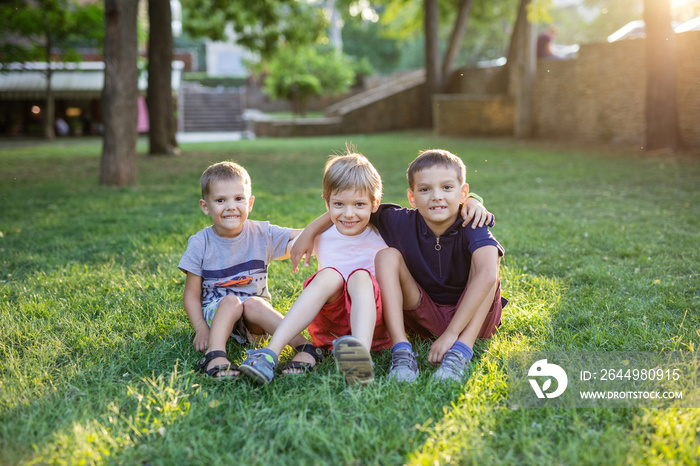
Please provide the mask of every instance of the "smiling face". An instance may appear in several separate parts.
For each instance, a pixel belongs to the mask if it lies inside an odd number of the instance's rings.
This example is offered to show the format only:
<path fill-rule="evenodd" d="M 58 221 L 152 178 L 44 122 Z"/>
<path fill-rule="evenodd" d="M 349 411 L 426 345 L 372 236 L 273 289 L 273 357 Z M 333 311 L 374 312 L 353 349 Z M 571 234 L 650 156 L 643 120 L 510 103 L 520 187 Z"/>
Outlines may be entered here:
<path fill-rule="evenodd" d="M 368 194 L 357 190 L 345 190 L 335 192 L 330 195 L 326 204 L 331 220 L 341 234 L 348 236 L 353 236 L 362 233 L 369 224 L 370 215 L 378 209 L 379 201 L 372 202 Z"/>
<path fill-rule="evenodd" d="M 407 192 L 410 204 L 417 209 L 424 219 L 429 227 L 438 237 L 457 220 L 461 203 L 465 202 L 468 194 L 468 184 L 460 182 L 457 171 L 452 168 L 440 165 L 436 165 L 416 172 L 413 176 L 413 186 Z"/>
<path fill-rule="evenodd" d="M 243 183 L 238 178 L 211 181 L 208 195 L 199 201 L 203 212 L 212 218 L 214 232 L 219 236 L 225 238 L 233 238 L 238 236 L 241 232 L 254 203 L 254 197 Z"/>

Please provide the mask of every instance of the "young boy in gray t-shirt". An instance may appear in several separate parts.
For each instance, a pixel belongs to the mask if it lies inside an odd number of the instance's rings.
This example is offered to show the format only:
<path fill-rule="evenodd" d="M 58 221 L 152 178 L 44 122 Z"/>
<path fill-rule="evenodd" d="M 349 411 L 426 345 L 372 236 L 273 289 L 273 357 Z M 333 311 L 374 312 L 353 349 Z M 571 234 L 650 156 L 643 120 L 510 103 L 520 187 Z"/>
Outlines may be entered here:
<path fill-rule="evenodd" d="M 198 351 L 207 351 L 197 367 L 208 375 L 222 380 L 239 376 L 239 372 L 232 367 L 226 355 L 226 343 L 231 334 L 240 343 L 252 342 L 254 334 L 272 334 L 283 317 L 270 306 L 270 296 L 267 286 L 267 267 L 272 260 L 288 258 L 291 242 L 301 231 L 271 225 L 267 222 L 248 220 L 248 215 L 253 206 L 254 198 L 251 194 L 251 179 L 244 168 L 232 162 L 222 162 L 210 166 L 201 177 L 202 198 L 199 202 L 203 212 L 211 217 L 213 225 L 190 237 L 187 249 L 177 267 L 187 274 L 183 299 L 186 312 L 195 330 L 194 345 Z M 293 360 L 292 368 L 306 368 L 319 361 L 322 353 L 299 334 L 289 343 L 299 351 Z"/>

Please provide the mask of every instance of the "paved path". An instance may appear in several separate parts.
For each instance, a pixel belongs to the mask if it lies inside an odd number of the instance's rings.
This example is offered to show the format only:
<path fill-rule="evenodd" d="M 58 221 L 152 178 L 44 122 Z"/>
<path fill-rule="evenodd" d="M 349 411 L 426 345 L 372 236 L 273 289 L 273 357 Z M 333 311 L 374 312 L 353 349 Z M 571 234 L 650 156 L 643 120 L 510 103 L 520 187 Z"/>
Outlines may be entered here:
<path fill-rule="evenodd" d="M 230 141 L 237 141 L 246 138 L 250 138 L 247 133 L 243 132 L 189 132 L 187 133 L 181 132 L 176 134 L 177 143 L 194 142 L 207 142 Z"/>
<path fill-rule="evenodd" d="M 0 138 L 0 150 L 6 148 L 32 147 L 52 145 L 57 146 L 70 146 L 82 143 L 93 143 L 101 138 L 97 136 L 84 136 L 82 137 L 59 137 L 52 141 L 47 140 L 39 137 L 35 138 Z M 193 132 L 189 133 L 176 133 L 177 143 L 204 142 L 233 141 L 244 139 L 254 139 L 254 135 L 248 132 Z M 149 138 L 145 135 L 139 135 L 139 143 L 147 143 Z"/>

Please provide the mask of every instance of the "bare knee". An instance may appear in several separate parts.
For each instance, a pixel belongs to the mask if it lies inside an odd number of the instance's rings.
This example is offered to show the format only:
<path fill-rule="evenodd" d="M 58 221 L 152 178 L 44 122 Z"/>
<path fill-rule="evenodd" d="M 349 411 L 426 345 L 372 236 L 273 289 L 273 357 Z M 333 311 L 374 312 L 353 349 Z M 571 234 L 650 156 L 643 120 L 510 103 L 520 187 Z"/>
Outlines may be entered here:
<path fill-rule="evenodd" d="M 240 298 L 238 296 L 231 294 L 224 296 L 220 302 L 218 306 L 217 311 L 222 309 L 231 310 L 235 310 L 242 305 Z"/>
<path fill-rule="evenodd" d="M 245 317 L 249 319 L 271 309 L 271 307 L 267 301 L 262 298 L 256 297 L 249 297 L 243 304 L 243 312 Z"/>
<path fill-rule="evenodd" d="M 342 275 L 337 270 L 330 268 L 325 268 L 318 272 L 310 284 L 314 284 L 317 286 L 321 286 L 326 287 L 330 290 L 335 290 L 342 289 L 344 285 L 344 279 Z"/>
<path fill-rule="evenodd" d="M 240 299 L 237 295 L 230 294 L 221 299 L 218 305 L 216 310 L 215 317 L 219 315 L 219 319 L 223 318 L 237 320 L 242 316 L 243 311 L 243 307 Z"/>
<path fill-rule="evenodd" d="M 373 284 L 371 276 L 369 272 L 365 270 L 357 270 L 351 274 L 351 275 L 348 279 L 348 291 L 360 287 L 365 288 L 369 288 L 373 287 Z"/>
<path fill-rule="evenodd" d="M 375 268 L 378 273 L 388 270 L 396 270 L 403 261 L 403 257 L 400 251 L 394 248 L 386 248 L 381 250 L 376 254 L 375 259 Z"/>

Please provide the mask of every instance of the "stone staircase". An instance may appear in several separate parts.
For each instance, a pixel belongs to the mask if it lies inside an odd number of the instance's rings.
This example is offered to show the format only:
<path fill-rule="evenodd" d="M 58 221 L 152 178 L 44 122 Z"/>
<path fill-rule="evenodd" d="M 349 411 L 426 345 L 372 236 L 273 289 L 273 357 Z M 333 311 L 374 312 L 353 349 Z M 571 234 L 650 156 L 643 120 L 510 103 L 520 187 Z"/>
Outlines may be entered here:
<path fill-rule="evenodd" d="M 259 137 L 282 137 L 315 136 L 345 134 L 364 134 L 427 127 L 425 113 L 420 110 L 423 101 L 425 73 L 422 69 L 390 78 L 383 83 L 329 106 L 324 109 L 325 118 L 276 120 L 249 110 L 247 116 L 252 132 Z"/>
<path fill-rule="evenodd" d="M 178 130 L 182 132 L 235 132 L 244 130 L 243 112 L 245 107 L 244 100 L 245 93 L 243 88 L 229 89 L 208 87 L 197 84 L 183 83 L 180 94 L 180 99 L 178 106 L 181 117 Z"/>
<path fill-rule="evenodd" d="M 342 116 L 352 111 L 357 110 L 417 86 L 421 84 L 425 81 L 425 71 L 421 69 L 410 72 L 384 83 L 329 106 L 324 109 L 325 116 L 330 117 Z"/>

